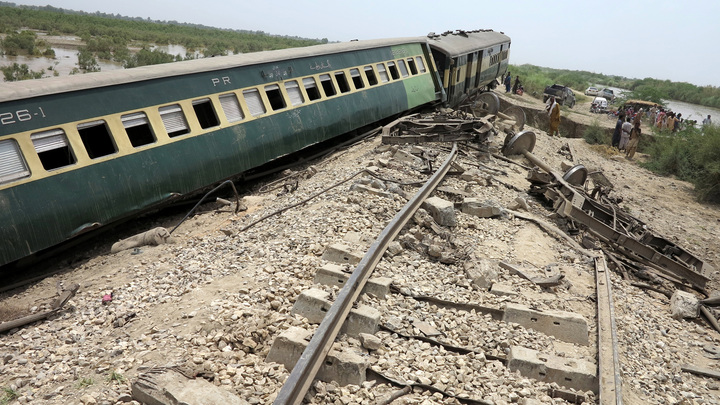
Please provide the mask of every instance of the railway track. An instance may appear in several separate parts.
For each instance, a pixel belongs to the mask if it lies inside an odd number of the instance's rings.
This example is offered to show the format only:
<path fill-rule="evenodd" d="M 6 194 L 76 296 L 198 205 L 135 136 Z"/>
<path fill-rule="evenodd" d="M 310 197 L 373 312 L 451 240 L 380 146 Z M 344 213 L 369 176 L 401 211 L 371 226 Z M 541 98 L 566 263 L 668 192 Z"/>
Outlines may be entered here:
<path fill-rule="evenodd" d="M 406 225 L 383 231 L 427 178 L 419 151 L 436 164 L 449 160 L 448 146 L 386 146 L 374 138 L 314 164 L 312 170 L 295 172 L 298 187 L 245 195 L 246 213 L 208 212 L 189 219 L 174 234 L 175 243 L 96 257 L 3 300 L 3 306 L 37 306 L 41 311 L 59 283 L 81 285 L 70 309 L 47 321 L 0 336 L 0 386 L 14 390 L 25 402 L 64 403 L 91 395 L 99 403 L 112 403 L 133 395 L 132 384 L 155 374 L 152 367 L 175 366 L 191 370 L 210 385 L 203 390 L 210 396 L 219 388 L 251 403 L 387 403 L 395 397 L 398 403 L 551 403 L 596 402 L 605 396 L 524 375 L 510 366 L 511 354 L 523 348 L 572 361 L 587 361 L 597 365 L 597 318 L 595 264 L 592 259 L 528 221 L 493 211 L 493 207 L 524 209 L 524 215 L 542 217 L 548 210 L 523 193 L 527 186 L 526 169 L 462 146 L 450 173 L 433 194 L 460 207 L 464 198 L 495 201 L 485 218 L 457 210 L 456 226 L 440 225 L 427 208 L 419 210 Z M 704 330 L 679 332 L 682 326 L 664 313 L 652 313 L 664 300 L 622 283 L 614 272 L 604 272 L 614 286 L 619 361 L 627 403 L 657 403 L 690 391 L 711 401 L 714 395 L 706 380 L 685 374 L 678 383 L 673 370 L 664 383 L 652 383 L 673 360 L 693 357 L 693 347 L 684 350 L 680 342 L 715 338 Z M 353 353 L 365 361 L 366 381 L 348 386 L 316 379 L 297 368 L 304 381 L 276 362 L 266 361 L 276 340 L 292 328 L 302 328 L 318 339 L 318 355 L 309 356 L 321 362 L 330 343 L 333 351 Z M 340 320 L 328 320 L 326 328 L 293 310 L 306 291 L 315 288 L 328 295 L 330 302 L 340 302 L 343 295 L 354 296 L 379 313 L 378 346 L 347 335 L 321 337 L 323 329 L 336 330 Z M 318 271 L 331 262 L 325 255 L 331 246 L 343 243 L 350 253 L 369 251 L 377 234 L 396 242 L 369 262 L 378 261 L 372 278 L 391 278 L 393 289 L 384 297 L 315 283 Z M 557 311 L 581 315 L 588 322 L 586 345 L 501 319 L 513 305 L 521 305 L 541 315 Z M 559 167 L 559 139 L 542 138 L 547 147 L 537 152 L 553 167 Z M 493 292 L 481 272 L 499 261 L 513 265 L 530 277 L 495 268 Z M 566 277 L 556 286 L 542 287 L 530 279 L 562 274 Z M 252 222 L 289 206 L 296 206 L 244 230 Z M 363 174 L 336 188 L 324 190 L 362 170 Z M 328 313 L 357 309 L 357 304 L 345 303 Z M 650 341 L 649 345 L 630 339 L 629 331 Z M 660 341 L 679 350 L 657 352 Z M 114 299 L 103 306 L 102 296 L 111 291 Z M 638 366 L 635 359 L 646 357 L 651 363 Z M 345 273 L 355 266 L 335 263 Z M 361 285 L 359 278 L 344 285 Z M 177 222 L 175 218 L 162 225 L 169 227 Z M 460 175 L 455 164 L 466 170 Z"/>

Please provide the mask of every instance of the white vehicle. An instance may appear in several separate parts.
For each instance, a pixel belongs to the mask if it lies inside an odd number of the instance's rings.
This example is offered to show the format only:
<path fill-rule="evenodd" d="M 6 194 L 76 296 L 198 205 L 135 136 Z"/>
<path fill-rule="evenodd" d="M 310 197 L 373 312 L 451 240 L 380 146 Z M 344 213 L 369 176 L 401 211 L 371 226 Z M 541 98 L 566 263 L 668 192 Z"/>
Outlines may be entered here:
<path fill-rule="evenodd" d="M 598 96 L 599 90 L 598 88 L 594 87 L 589 87 L 589 88 L 585 90 L 584 94 L 590 96 Z"/>
<path fill-rule="evenodd" d="M 606 98 L 602 97 L 595 97 L 592 102 L 591 105 L 590 112 L 595 113 L 603 113 L 607 110 L 608 104 L 608 102 Z"/>

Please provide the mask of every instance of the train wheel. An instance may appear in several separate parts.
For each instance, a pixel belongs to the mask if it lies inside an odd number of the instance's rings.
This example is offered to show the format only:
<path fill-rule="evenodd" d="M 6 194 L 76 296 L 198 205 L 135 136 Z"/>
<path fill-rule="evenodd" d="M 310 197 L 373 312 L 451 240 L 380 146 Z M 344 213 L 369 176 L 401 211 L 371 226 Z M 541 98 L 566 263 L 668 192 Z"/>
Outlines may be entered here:
<path fill-rule="evenodd" d="M 477 117 L 481 117 L 490 114 L 497 114 L 500 105 L 499 98 L 494 93 L 490 92 L 483 92 L 476 97 L 474 102 L 471 107 L 473 114 Z"/>
<path fill-rule="evenodd" d="M 512 127 L 514 132 L 518 132 L 522 130 L 526 122 L 526 115 L 524 111 L 521 107 L 517 106 L 511 106 L 502 113 L 512 118 L 515 122 Z"/>

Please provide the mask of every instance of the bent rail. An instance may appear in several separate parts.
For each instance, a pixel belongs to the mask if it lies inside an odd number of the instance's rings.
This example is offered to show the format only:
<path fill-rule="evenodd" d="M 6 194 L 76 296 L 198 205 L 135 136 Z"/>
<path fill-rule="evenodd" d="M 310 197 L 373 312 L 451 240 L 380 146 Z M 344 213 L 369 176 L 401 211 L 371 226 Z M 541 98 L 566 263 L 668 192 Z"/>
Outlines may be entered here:
<path fill-rule="evenodd" d="M 454 143 L 452 150 L 443 164 L 433 175 L 418 192 L 395 216 L 384 229 L 357 266 L 339 293 L 336 300 L 327 313 L 272 404 L 279 405 L 299 404 L 303 399 L 332 345 L 344 321 L 370 275 L 382 257 L 389 243 L 393 241 L 402 228 L 417 210 L 425 199 L 430 195 L 448 172 L 457 154 L 457 145 Z"/>

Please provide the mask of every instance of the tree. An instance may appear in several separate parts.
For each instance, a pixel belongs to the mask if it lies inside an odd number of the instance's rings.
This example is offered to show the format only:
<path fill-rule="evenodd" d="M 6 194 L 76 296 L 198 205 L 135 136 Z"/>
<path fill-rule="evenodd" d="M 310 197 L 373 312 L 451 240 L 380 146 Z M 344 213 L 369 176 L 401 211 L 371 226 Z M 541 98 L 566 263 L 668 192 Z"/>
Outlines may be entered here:
<path fill-rule="evenodd" d="M 16 81 L 33 79 L 37 79 L 42 77 L 44 73 L 44 70 L 38 71 L 40 72 L 30 70 L 28 64 L 23 64 L 13 63 L 12 65 L 0 67 L 3 73 L 5 81 Z"/>

